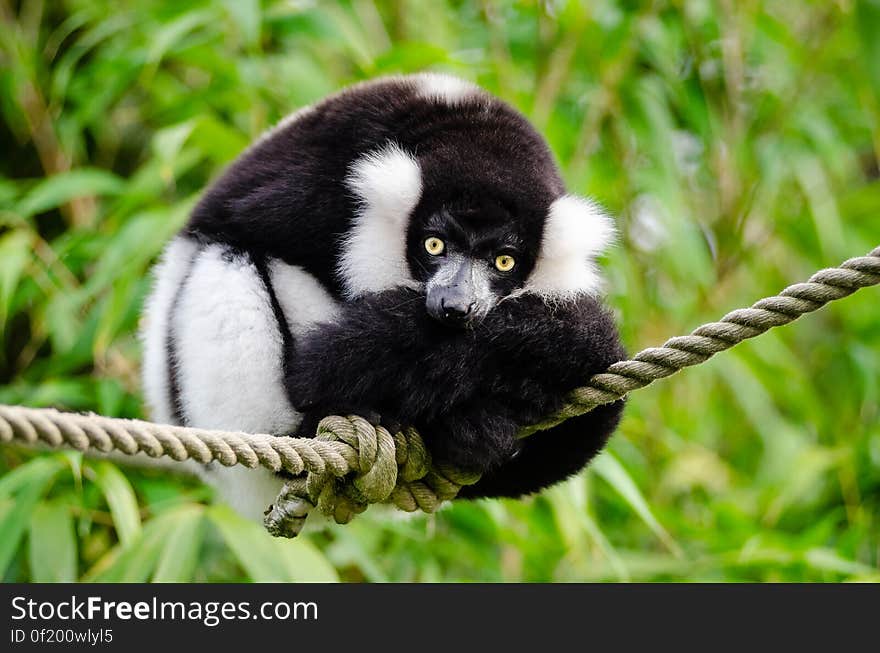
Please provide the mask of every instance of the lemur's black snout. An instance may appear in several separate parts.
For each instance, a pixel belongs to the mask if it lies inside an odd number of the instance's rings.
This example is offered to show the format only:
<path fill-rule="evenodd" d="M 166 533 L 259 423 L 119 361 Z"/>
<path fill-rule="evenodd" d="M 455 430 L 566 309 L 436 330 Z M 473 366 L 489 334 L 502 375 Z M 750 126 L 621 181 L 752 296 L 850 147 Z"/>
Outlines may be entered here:
<path fill-rule="evenodd" d="M 446 299 L 441 299 L 441 307 L 445 321 L 456 323 L 462 323 L 466 322 L 473 311 L 474 306 L 474 302 L 467 302 L 467 300 L 454 300 L 447 302 Z"/>
<path fill-rule="evenodd" d="M 428 290 L 426 305 L 428 312 L 433 318 L 451 326 L 463 327 L 467 325 L 475 314 L 476 300 L 471 272 L 472 265 L 470 261 L 465 261 L 460 263 L 448 284 L 434 286 Z"/>
<path fill-rule="evenodd" d="M 474 313 L 475 302 L 459 289 L 455 287 L 436 288 L 432 293 L 428 294 L 426 305 L 427 311 L 432 318 L 451 326 L 464 327 L 469 323 Z"/>

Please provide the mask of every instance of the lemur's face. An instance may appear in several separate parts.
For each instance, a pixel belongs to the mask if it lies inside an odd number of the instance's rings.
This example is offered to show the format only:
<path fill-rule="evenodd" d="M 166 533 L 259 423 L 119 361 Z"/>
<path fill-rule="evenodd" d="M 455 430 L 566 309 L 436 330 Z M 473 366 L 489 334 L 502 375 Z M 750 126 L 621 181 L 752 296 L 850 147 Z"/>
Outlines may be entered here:
<path fill-rule="evenodd" d="M 426 309 L 433 318 L 455 327 L 466 327 L 480 320 L 503 298 L 522 287 L 535 262 L 523 236 L 515 231 L 515 223 L 500 207 L 444 207 L 430 214 L 410 234 L 408 252 L 415 275 L 424 285 L 426 296 Z"/>
<path fill-rule="evenodd" d="M 340 235 L 341 252 L 338 267 L 347 296 L 352 297 L 417 283 L 425 290 L 427 312 L 438 320 L 458 328 L 476 324 L 502 300 L 524 291 L 554 301 L 598 292 L 601 282 L 593 259 L 613 239 L 613 224 L 592 201 L 565 194 L 562 182 L 553 174 L 537 175 L 534 160 L 543 154 L 532 150 L 532 159 L 484 155 L 493 148 L 477 144 L 470 148 L 471 156 L 460 156 L 460 147 L 439 146 L 419 159 L 392 142 L 378 150 L 368 152 L 353 164 L 345 182 L 356 203 L 353 223 L 349 232 Z"/>

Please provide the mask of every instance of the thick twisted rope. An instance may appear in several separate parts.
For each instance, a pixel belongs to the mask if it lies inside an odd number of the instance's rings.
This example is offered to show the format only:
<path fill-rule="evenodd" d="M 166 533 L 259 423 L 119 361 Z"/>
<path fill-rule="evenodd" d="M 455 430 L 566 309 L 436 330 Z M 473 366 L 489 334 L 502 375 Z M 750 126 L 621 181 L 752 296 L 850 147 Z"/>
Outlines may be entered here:
<path fill-rule="evenodd" d="M 0 405 L 0 441 L 108 453 L 116 451 L 129 455 L 142 453 L 153 458 L 167 456 L 176 461 L 217 462 L 225 466 L 242 465 L 249 468 L 261 467 L 294 476 L 284 486 L 275 503 L 267 509 L 264 524 L 272 535 L 295 537 L 300 531 L 307 515 L 315 507 L 340 523 L 346 523 L 372 503 L 391 502 L 404 511 L 435 512 L 443 502 L 454 498 L 462 486 L 475 483 L 480 475 L 433 464 L 421 437 L 415 429 L 409 428 L 392 436 L 384 427 L 374 426 L 361 417 L 330 416 L 321 421 L 316 438 L 299 438 L 191 428 L 89 414 L 64 413 L 50 408 L 42 409 Z"/>
<path fill-rule="evenodd" d="M 389 501 L 404 510 L 433 512 L 443 501 L 453 499 L 462 485 L 476 482 L 476 475 L 433 465 L 419 433 L 411 427 L 395 435 L 358 417 L 329 417 L 321 422 L 315 439 L 228 432 L 154 424 L 148 422 L 0 405 L 0 442 L 20 442 L 103 452 L 144 453 L 152 457 L 167 456 L 178 461 L 192 459 L 201 463 L 240 464 L 252 468 L 259 466 L 293 475 L 266 514 L 265 525 L 272 534 L 293 537 L 299 532 L 308 513 L 315 507 L 343 524 L 372 503 Z M 644 349 L 629 360 L 615 363 L 571 394 L 562 410 L 547 420 L 522 430 L 522 437 L 587 412 L 689 366 L 696 365 L 746 339 L 752 338 L 863 288 L 880 283 L 880 246 L 866 256 L 850 259 L 837 267 L 819 271 L 806 282 L 790 286 L 774 297 L 762 299 L 749 308 L 733 311 L 717 322 L 705 324 L 686 336 L 672 338 L 660 347 Z"/>
<path fill-rule="evenodd" d="M 474 483 L 479 479 L 479 474 L 464 472 L 444 465 L 432 466 L 429 453 L 417 431 L 411 427 L 394 435 L 381 426 L 375 426 L 363 418 L 331 416 L 321 420 L 317 430 L 316 441 L 348 445 L 357 455 L 353 478 L 347 479 L 345 475 L 312 473 L 298 476 L 286 482 L 273 505 L 265 512 L 264 525 L 273 536 L 294 537 L 300 532 L 309 513 L 314 507 L 340 524 L 347 523 L 372 503 L 391 502 L 404 511 L 411 512 L 418 510 L 430 513 L 436 511 L 442 503 L 455 497 L 462 486 Z"/>
<path fill-rule="evenodd" d="M 807 282 L 795 284 L 786 288 L 776 296 L 761 299 L 750 307 L 730 312 L 718 321 L 705 324 L 692 331 L 691 335 L 672 337 L 661 346 L 644 349 L 630 359 L 612 364 L 606 371 L 590 378 L 585 386 L 577 389 L 570 394 L 567 402 L 559 412 L 546 420 L 522 430 L 521 437 L 550 428 L 570 418 L 584 414 L 598 406 L 618 400 L 632 391 L 646 386 L 656 380 L 668 377 L 684 368 L 702 363 L 718 352 L 726 350 L 743 341 L 757 336 L 772 328 L 788 324 L 804 314 L 815 311 L 830 302 L 850 295 L 858 289 L 880 284 L 880 246 L 866 256 L 849 259 L 837 267 L 820 270 L 811 276 Z"/>

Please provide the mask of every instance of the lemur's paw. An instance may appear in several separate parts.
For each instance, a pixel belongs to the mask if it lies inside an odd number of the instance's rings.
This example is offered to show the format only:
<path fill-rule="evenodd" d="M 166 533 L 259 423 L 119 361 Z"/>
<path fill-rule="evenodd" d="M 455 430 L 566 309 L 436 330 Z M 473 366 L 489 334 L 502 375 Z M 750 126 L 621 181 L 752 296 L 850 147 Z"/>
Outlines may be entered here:
<path fill-rule="evenodd" d="M 393 416 L 370 409 L 337 406 L 333 409 L 323 408 L 314 409 L 304 413 L 303 419 L 298 430 L 298 436 L 303 437 L 314 437 L 319 423 L 324 418 L 331 415 L 347 416 L 354 415 L 359 416 L 376 426 L 381 426 L 393 434 L 400 432 L 408 424 L 403 424 L 401 420 Z"/>
<path fill-rule="evenodd" d="M 379 413 L 378 411 L 372 410 L 364 410 L 354 413 L 361 416 L 375 426 L 380 426 L 386 429 L 389 433 L 393 434 L 403 431 L 404 425 L 395 417 Z"/>

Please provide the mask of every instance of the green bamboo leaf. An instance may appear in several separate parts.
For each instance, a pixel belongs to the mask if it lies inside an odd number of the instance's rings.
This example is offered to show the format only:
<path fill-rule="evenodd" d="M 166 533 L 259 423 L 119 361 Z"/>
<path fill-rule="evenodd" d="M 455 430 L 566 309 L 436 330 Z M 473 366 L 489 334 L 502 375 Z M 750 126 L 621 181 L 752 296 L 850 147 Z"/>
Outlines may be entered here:
<path fill-rule="evenodd" d="M 258 45 L 260 37 L 261 21 L 261 9 L 259 0 L 224 0 L 224 4 L 231 17 L 241 33 L 245 44 L 251 48 Z"/>
<path fill-rule="evenodd" d="M 201 152 L 216 162 L 225 164 L 243 151 L 249 145 L 249 139 L 242 133 L 210 115 L 206 115 L 199 119 L 193 132 L 191 140 L 192 147 Z"/>
<path fill-rule="evenodd" d="M 224 540 L 236 557 L 238 561 L 254 582 L 288 582 L 292 580 L 286 564 L 280 558 L 272 538 L 257 524 L 241 517 L 230 508 L 222 504 L 214 504 L 208 508 L 207 513 L 210 520 L 219 531 Z"/>
<path fill-rule="evenodd" d="M 138 504 L 135 493 L 130 483 L 114 464 L 105 461 L 98 461 L 89 464 L 95 484 L 99 487 L 108 504 L 118 536 L 123 545 L 131 543 L 141 530 L 141 520 Z"/>
<path fill-rule="evenodd" d="M 32 512 L 35 506 L 48 490 L 61 466 L 56 464 L 37 466 L 28 479 L 27 484 L 23 485 L 15 498 L 15 504 L 5 513 L 0 521 L 0 576 L 5 572 L 17 551 L 22 537 L 28 526 Z"/>
<path fill-rule="evenodd" d="M 681 555 L 681 549 L 655 517 L 648 504 L 635 482 L 620 462 L 610 452 L 606 451 L 596 458 L 591 468 L 616 491 L 638 515 L 670 552 L 677 556 Z"/>
<path fill-rule="evenodd" d="M 804 554 L 804 560 L 809 566 L 822 571 L 830 571 L 845 575 L 859 576 L 877 573 L 877 568 L 866 564 L 844 558 L 835 550 L 823 547 L 819 547 L 808 550 Z"/>
<path fill-rule="evenodd" d="M 877 38 L 880 28 L 880 3 L 876 0 L 859 0 L 856 4 L 857 14 L 856 25 L 861 38 L 862 54 L 863 61 L 872 83 L 867 86 L 872 87 L 876 98 L 880 96 L 880 43 Z"/>
<path fill-rule="evenodd" d="M 154 574 L 152 578 L 153 582 L 189 582 L 193 580 L 193 574 L 199 560 L 199 553 L 204 542 L 205 526 L 204 511 L 202 506 L 196 504 L 182 507 L 179 511 L 176 524 L 162 549 Z"/>
<path fill-rule="evenodd" d="M 335 569 L 325 555 L 311 542 L 301 537 L 294 540 L 276 539 L 274 542 L 292 580 L 303 582 L 339 582 L 339 577 Z"/>
<path fill-rule="evenodd" d="M 131 216 L 116 233 L 111 248 L 105 251 L 92 270 L 84 287 L 86 291 L 83 299 L 97 296 L 117 286 L 122 276 L 131 288 L 133 280 L 142 278 L 150 260 L 161 248 L 179 225 L 176 221 L 179 209 L 162 209 L 148 211 Z M 112 300 L 127 307 L 136 298 L 130 292 L 125 296 Z"/>
<path fill-rule="evenodd" d="M 48 379 L 34 384 L 24 383 L 11 384 L 7 386 L 0 386 L 0 403 L 13 404 L 23 404 L 34 407 L 56 407 L 70 409 L 86 409 L 93 405 L 92 384 L 90 380 L 74 377 L 64 377 L 57 379 Z"/>
<path fill-rule="evenodd" d="M 65 466 L 64 460 L 54 455 L 45 455 L 33 459 L 5 473 L 0 479 L 0 500 L 9 497 L 25 487 L 42 482 L 43 477 L 57 473 Z"/>
<path fill-rule="evenodd" d="M 30 259 L 30 255 L 33 245 L 33 235 L 22 229 L 8 232 L 0 237 L 0 333 L 3 330 L 9 311 L 15 289 Z"/>
<path fill-rule="evenodd" d="M 121 178 L 105 170 L 90 168 L 81 168 L 49 177 L 37 184 L 18 204 L 17 211 L 26 216 L 35 215 L 59 206 L 77 197 L 90 196 L 111 196 L 120 194 L 125 189 L 125 183 Z"/>
<path fill-rule="evenodd" d="M 82 479 L 83 453 L 79 451 L 69 450 L 65 450 L 57 452 L 58 459 L 64 463 L 70 470 L 73 480 L 77 487 L 81 487 Z"/>
<path fill-rule="evenodd" d="M 192 32 L 207 24 L 217 21 L 217 13 L 211 10 L 201 10 L 182 13 L 176 20 L 165 23 L 157 30 L 153 34 L 147 58 L 148 63 L 156 67 L 165 56 L 167 52 L 171 51 Z"/>
<path fill-rule="evenodd" d="M 580 474 L 573 477 L 566 482 L 551 488 L 546 495 L 554 512 L 556 522 L 569 551 L 569 556 L 578 557 L 586 554 L 586 547 L 581 538 L 582 531 L 598 547 L 616 573 L 618 580 L 628 581 L 629 577 L 618 553 L 603 532 L 600 526 L 590 515 L 588 501 L 587 475 Z"/>
<path fill-rule="evenodd" d="M 152 145 L 153 150 L 164 165 L 170 165 L 176 158 L 198 123 L 194 118 L 158 131 L 157 131 L 153 138 Z"/>
<path fill-rule="evenodd" d="M 29 559 L 31 580 L 37 582 L 74 582 L 77 577 L 77 542 L 74 531 L 74 522 L 69 504 L 59 501 L 38 503 L 31 516 L 29 534 Z"/>
<path fill-rule="evenodd" d="M 118 336 L 125 335 L 127 325 L 130 330 L 132 316 L 137 314 L 139 307 L 138 294 L 132 290 L 142 282 L 141 277 L 128 271 L 120 271 L 130 273 L 122 273 L 107 294 L 96 305 L 90 313 L 97 321 L 94 338 L 94 349 L 97 355 L 104 354 Z M 105 412 L 100 407 L 98 411 L 106 415 L 113 415 L 113 412 Z M 106 386 L 100 392 L 107 392 Z"/>
<path fill-rule="evenodd" d="M 53 347 L 57 352 L 69 353 L 75 346 L 83 328 L 82 320 L 79 315 L 80 299 L 76 294 L 59 293 L 51 296 L 45 306 L 45 325 Z"/>
<path fill-rule="evenodd" d="M 377 58 L 375 62 L 377 74 L 398 73 L 402 71 L 406 73 L 419 71 L 431 66 L 449 61 L 449 53 L 444 49 L 429 43 L 417 42 L 409 42 L 407 43 L 399 43 Z"/>
<path fill-rule="evenodd" d="M 117 379 L 99 379 L 96 385 L 96 392 L 97 412 L 102 415 L 115 416 L 122 414 L 123 407 L 126 397 L 125 390 L 121 382 Z"/>
<path fill-rule="evenodd" d="M 17 184 L 11 180 L 1 177 L 0 178 L 0 208 L 7 209 L 14 201 L 19 194 L 19 188 Z"/>
<path fill-rule="evenodd" d="M 208 509 L 208 515 L 211 521 L 219 530 L 225 541 L 254 582 L 337 581 L 337 575 L 327 559 L 308 542 L 297 540 L 277 540 L 268 535 L 259 525 L 241 517 L 230 508 L 222 504 L 215 504 Z"/>
<path fill-rule="evenodd" d="M 153 575 L 166 544 L 176 528 L 181 522 L 180 514 L 176 510 L 163 513 L 153 518 L 126 544 L 120 543 L 95 565 L 84 579 L 91 582 L 119 582 L 140 583 L 147 582 Z"/>

